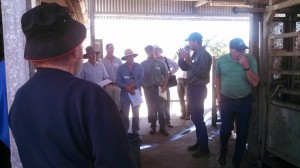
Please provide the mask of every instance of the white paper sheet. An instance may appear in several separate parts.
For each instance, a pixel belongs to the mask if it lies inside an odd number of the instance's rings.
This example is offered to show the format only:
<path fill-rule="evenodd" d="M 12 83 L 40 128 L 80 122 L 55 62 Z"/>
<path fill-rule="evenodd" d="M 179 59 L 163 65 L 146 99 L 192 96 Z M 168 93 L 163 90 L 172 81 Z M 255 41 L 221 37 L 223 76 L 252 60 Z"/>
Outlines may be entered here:
<path fill-rule="evenodd" d="M 135 94 L 133 95 L 132 96 L 129 92 L 128 94 L 132 104 L 134 106 L 141 105 L 139 104 L 143 103 L 142 97 L 140 92 L 137 88 L 135 91 Z"/>
<path fill-rule="evenodd" d="M 102 81 L 97 84 L 100 85 L 102 87 L 103 87 L 108 84 L 112 82 L 111 80 L 107 79 L 106 79 Z"/>
<path fill-rule="evenodd" d="M 159 96 L 166 100 L 167 100 L 167 91 L 165 91 L 162 93 L 161 87 L 159 87 L 158 92 L 159 92 Z"/>

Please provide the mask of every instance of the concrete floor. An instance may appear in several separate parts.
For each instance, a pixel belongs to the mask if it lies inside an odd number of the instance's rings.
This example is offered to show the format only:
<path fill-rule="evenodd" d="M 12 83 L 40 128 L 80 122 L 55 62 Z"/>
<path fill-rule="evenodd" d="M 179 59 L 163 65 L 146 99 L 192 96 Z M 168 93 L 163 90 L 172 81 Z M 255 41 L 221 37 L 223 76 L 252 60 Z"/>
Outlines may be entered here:
<path fill-rule="evenodd" d="M 140 123 L 141 127 L 140 134 L 142 140 L 141 149 L 141 162 L 142 168 L 218 168 L 220 167 L 217 160 L 219 152 L 219 134 L 220 124 L 217 124 L 217 127 L 210 127 L 211 123 L 210 119 L 211 113 L 210 109 L 207 109 L 205 113 L 205 119 L 207 126 L 209 141 L 210 155 L 205 157 L 193 158 L 192 153 L 187 151 L 187 146 L 192 145 L 196 142 L 195 129 L 193 124 L 191 120 L 180 120 L 178 112 L 171 113 L 171 121 L 175 128 L 169 128 L 167 129 L 171 136 L 166 137 L 159 133 L 152 135 L 149 134 L 150 126 L 145 116 L 140 118 Z M 227 158 L 227 164 L 224 168 L 231 167 L 231 160 L 235 141 L 234 137 L 230 139 L 229 146 L 229 150 Z M 247 160 L 247 151 L 246 149 L 244 158 L 241 167 L 246 168 L 250 167 Z M 178 107 L 176 108 L 173 107 L 173 111 L 177 111 Z M 261 167 L 256 165 L 251 167 Z"/>

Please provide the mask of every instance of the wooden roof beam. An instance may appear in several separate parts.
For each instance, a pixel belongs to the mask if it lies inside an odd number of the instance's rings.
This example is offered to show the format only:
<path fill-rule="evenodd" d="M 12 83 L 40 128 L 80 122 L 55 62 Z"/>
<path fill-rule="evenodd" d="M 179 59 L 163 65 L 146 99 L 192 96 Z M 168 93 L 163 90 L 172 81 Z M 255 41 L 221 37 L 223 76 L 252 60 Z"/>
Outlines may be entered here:
<path fill-rule="evenodd" d="M 267 7 L 266 6 L 266 11 L 269 12 L 270 12 L 281 9 L 297 5 L 300 5 L 300 0 L 289 0 L 276 4 L 273 5 L 274 4 L 270 3 L 273 4 L 271 5 Z M 273 1 L 269 1 L 271 2 Z"/>

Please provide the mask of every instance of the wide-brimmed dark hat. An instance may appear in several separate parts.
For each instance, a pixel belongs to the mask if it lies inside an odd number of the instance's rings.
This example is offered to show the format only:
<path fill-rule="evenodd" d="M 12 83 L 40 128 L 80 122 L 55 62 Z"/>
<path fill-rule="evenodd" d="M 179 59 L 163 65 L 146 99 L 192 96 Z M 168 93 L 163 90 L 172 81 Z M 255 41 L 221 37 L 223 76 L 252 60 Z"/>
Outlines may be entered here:
<path fill-rule="evenodd" d="M 52 4 L 47 4 L 38 6 L 28 11 L 23 15 L 21 19 L 22 29 L 26 37 L 26 42 L 24 54 L 24 59 L 32 61 L 37 61 L 48 60 L 63 56 L 71 52 L 75 48 L 82 43 L 86 36 L 86 27 L 82 24 L 76 20 L 72 19 L 68 12 L 62 7 L 55 3 L 50 3 Z"/>
<path fill-rule="evenodd" d="M 96 54 L 96 55 L 100 53 L 100 51 L 95 51 L 93 47 L 91 46 L 90 46 L 86 47 L 85 51 L 86 49 L 86 54 L 83 55 L 83 58 L 86 58 L 84 59 L 88 58 L 88 54 L 92 53 Z"/>
<path fill-rule="evenodd" d="M 138 54 L 135 53 L 129 48 L 125 50 L 124 53 L 125 55 L 120 59 L 125 60 L 126 60 L 127 55 L 128 56 L 132 56 L 136 57 Z"/>
<path fill-rule="evenodd" d="M 242 39 L 238 38 L 235 38 L 231 40 L 229 45 L 230 47 L 230 49 L 234 49 L 240 52 L 245 50 L 246 49 L 250 48 L 248 47 L 247 47 Z"/>

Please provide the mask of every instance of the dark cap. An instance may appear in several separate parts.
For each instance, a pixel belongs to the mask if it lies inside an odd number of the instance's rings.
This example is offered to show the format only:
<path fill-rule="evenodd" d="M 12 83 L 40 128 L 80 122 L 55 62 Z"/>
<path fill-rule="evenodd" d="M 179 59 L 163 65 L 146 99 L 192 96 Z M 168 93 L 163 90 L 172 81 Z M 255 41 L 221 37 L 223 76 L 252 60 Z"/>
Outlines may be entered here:
<path fill-rule="evenodd" d="M 32 61 L 37 61 L 48 60 L 63 56 L 71 52 L 71 51 L 82 43 L 86 36 L 86 29 L 84 25 L 77 21 L 71 18 L 68 12 L 62 7 L 55 3 L 50 3 L 52 4 L 47 4 L 38 6 L 28 11 L 23 15 L 21 19 L 22 29 L 26 37 L 26 42 L 24 54 L 24 59 Z"/>
<path fill-rule="evenodd" d="M 231 40 L 229 45 L 230 47 L 230 49 L 234 49 L 240 52 L 245 50 L 246 49 L 250 48 L 248 47 L 247 47 L 242 39 L 238 38 L 235 38 Z"/>
<path fill-rule="evenodd" d="M 83 55 L 83 58 L 88 58 L 87 55 L 91 53 L 98 54 L 101 52 L 99 51 L 95 51 L 93 47 L 91 46 L 89 46 L 85 48 L 86 52 L 87 53 Z"/>
<path fill-rule="evenodd" d="M 191 33 L 187 39 L 184 41 L 195 41 L 195 40 L 199 42 L 203 42 L 202 41 L 203 38 L 201 34 L 197 32 L 192 32 L 194 33 Z"/>

